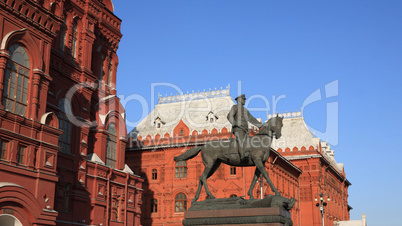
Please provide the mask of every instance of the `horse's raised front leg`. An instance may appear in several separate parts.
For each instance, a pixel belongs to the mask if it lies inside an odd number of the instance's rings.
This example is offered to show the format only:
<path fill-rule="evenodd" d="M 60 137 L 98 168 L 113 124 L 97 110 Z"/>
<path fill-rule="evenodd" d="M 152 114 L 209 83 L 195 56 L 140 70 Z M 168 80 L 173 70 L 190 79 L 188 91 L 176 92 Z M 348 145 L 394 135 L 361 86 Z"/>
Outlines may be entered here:
<path fill-rule="evenodd" d="M 256 167 L 254 176 L 252 180 L 252 182 L 250 186 L 249 190 L 247 194 L 249 195 L 250 199 L 254 199 L 253 192 L 253 190 L 257 181 L 261 174 L 260 170 Z"/>
<path fill-rule="evenodd" d="M 256 159 L 258 160 L 254 160 L 254 162 L 256 166 L 263 175 L 266 180 L 270 186 L 272 191 L 276 194 L 274 195 L 280 195 L 280 194 L 273 184 L 269 177 L 269 175 L 267 171 L 265 169 L 264 165 L 260 159 Z"/>

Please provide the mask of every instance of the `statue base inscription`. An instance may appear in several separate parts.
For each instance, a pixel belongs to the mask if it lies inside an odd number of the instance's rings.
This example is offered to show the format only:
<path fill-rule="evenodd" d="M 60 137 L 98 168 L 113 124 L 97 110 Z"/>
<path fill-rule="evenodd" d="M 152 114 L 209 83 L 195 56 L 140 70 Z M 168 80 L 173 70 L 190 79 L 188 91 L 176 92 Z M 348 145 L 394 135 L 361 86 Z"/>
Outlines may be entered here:
<path fill-rule="evenodd" d="M 226 226 L 233 225 L 274 226 L 292 226 L 293 224 L 290 212 L 286 210 L 281 206 L 274 206 L 284 201 L 293 201 L 280 196 L 269 196 L 262 200 L 248 200 L 238 197 L 219 199 L 212 199 L 193 203 L 190 209 L 184 213 L 183 226 L 208 225 L 215 225 Z M 290 204 L 293 206 L 294 203 Z"/>

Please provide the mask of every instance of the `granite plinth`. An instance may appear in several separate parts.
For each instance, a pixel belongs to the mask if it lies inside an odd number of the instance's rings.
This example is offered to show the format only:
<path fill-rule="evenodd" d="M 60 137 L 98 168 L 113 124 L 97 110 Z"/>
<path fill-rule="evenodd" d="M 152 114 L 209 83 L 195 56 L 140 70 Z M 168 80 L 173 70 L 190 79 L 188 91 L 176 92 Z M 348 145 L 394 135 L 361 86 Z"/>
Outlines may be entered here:
<path fill-rule="evenodd" d="M 243 200 L 240 198 L 231 198 L 229 199 L 205 200 L 204 203 L 194 203 L 190 209 L 184 213 L 183 226 L 209 225 L 232 226 L 246 225 L 251 226 L 292 226 L 293 224 L 290 212 L 281 207 L 258 207 L 249 204 L 248 200 Z"/>

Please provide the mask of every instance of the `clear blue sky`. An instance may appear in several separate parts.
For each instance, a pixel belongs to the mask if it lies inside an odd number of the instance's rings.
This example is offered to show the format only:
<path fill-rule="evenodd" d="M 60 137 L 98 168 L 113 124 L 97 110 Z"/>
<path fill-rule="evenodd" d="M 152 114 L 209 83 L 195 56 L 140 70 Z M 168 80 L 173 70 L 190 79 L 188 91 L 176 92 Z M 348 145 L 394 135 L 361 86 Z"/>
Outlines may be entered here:
<path fill-rule="evenodd" d="M 347 176 L 352 185 L 349 189 L 349 204 L 354 208 L 351 212 L 351 219 L 361 219 L 362 212 L 367 214 L 368 225 L 400 225 L 402 221 L 402 194 L 401 158 L 402 94 L 402 1 L 327 1 L 212 0 L 137 0 L 123 1 L 114 0 L 115 14 L 123 20 L 121 31 L 123 35 L 118 52 L 120 63 L 118 69 L 117 90 L 124 100 L 133 99 L 125 104 L 130 131 L 135 123 L 151 111 L 151 84 L 166 82 L 179 87 L 183 92 L 231 86 L 231 95 L 236 98 L 239 80 L 241 83 L 241 92 L 249 96 L 262 95 L 269 100 L 272 108 L 272 97 L 287 96 L 275 105 L 278 112 L 300 110 L 307 97 L 319 88 L 323 98 L 303 108 L 306 124 L 319 131 L 326 131 L 327 103 L 337 103 L 339 107 L 336 113 L 338 120 L 336 132 L 339 136 L 333 146 L 337 162 L 344 163 Z M 325 85 L 337 80 L 337 95 L 325 99 Z M 175 89 L 158 86 L 153 94 L 176 94 Z M 265 102 L 255 99 L 249 103 L 249 107 L 261 107 Z M 265 112 L 252 112 L 256 116 L 266 119 Z M 321 136 L 324 141 L 333 139 L 334 134 L 329 137 Z"/>

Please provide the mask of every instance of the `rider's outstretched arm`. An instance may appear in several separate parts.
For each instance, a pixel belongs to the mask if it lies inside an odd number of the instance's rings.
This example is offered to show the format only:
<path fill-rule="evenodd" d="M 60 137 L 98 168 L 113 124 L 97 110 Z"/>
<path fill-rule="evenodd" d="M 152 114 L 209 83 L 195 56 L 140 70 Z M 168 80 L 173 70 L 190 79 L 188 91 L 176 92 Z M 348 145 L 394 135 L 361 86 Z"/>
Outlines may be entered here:
<path fill-rule="evenodd" d="M 259 129 L 262 125 L 262 123 L 260 122 L 250 114 L 251 113 L 247 110 L 248 121 L 252 124 L 258 127 Z"/>

